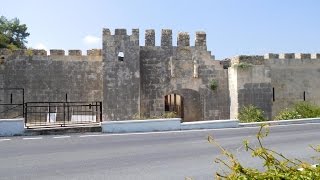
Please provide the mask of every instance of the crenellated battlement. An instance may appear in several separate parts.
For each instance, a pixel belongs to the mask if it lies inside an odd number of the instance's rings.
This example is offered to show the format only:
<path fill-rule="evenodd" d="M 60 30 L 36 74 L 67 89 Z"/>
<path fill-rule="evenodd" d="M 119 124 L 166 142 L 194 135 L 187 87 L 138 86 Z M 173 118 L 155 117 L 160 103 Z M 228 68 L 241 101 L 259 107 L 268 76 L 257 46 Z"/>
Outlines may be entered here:
<path fill-rule="evenodd" d="M 113 34 L 112 32 L 111 34 L 111 30 L 108 28 L 103 28 L 103 36 L 135 36 L 139 35 L 139 29 L 132 29 L 131 31 L 131 35 L 127 33 L 127 29 L 119 28 L 115 29 Z"/>
<path fill-rule="evenodd" d="M 80 50 L 68 50 L 68 55 L 66 55 L 65 50 L 59 49 L 50 49 L 50 55 L 48 55 L 47 51 L 42 49 L 20 49 L 14 50 L 4 49 L 0 49 L 0 57 L 4 59 L 30 59 L 30 57 L 34 60 L 64 60 L 73 61 L 71 60 L 80 61 L 100 61 L 102 60 L 101 49 L 95 49 L 87 50 L 87 55 L 82 55 L 82 51 Z"/>
<path fill-rule="evenodd" d="M 104 38 L 103 39 L 104 43 L 108 44 L 108 45 L 112 44 L 114 41 L 113 35 L 118 37 L 121 36 L 130 36 L 131 41 L 133 36 L 134 37 L 138 38 L 139 36 L 139 29 L 132 29 L 132 31 L 131 35 L 128 35 L 127 30 L 125 29 L 116 29 L 115 28 L 114 33 L 111 33 L 110 29 L 106 28 L 103 29 L 103 34 Z M 162 29 L 161 32 L 161 41 L 160 46 L 163 47 L 171 47 L 173 46 L 172 41 L 172 30 L 170 29 Z M 195 39 L 194 46 L 201 49 L 205 49 L 206 50 L 207 43 L 206 42 L 206 33 L 202 31 L 197 31 L 195 35 Z M 177 47 L 186 47 L 191 46 L 190 43 L 190 36 L 188 32 L 179 32 L 177 36 Z M 154 29 L 149 29 L 145 30 L 145 46 L 148 47 L 154 47 L 156 44 L 156 38 L 155 34 L 156 34 Z"/>
<path fill-rule="evenodd" d="M 320 54 L 318 53 L 313 54 L 307 53 L 284 53 L 278 54 L 272 53 L 268 53 L 263 56 L 257 55 L 253 55 L 249 56 L 245 55 L 236 56 L 231 59 L 231 64 L 247 63 L 255 65 L 273 64 L 288 64 L 292 65 L 305 64 L 311 63 L 312 64 L 316 63 L 320 63 Z"/>

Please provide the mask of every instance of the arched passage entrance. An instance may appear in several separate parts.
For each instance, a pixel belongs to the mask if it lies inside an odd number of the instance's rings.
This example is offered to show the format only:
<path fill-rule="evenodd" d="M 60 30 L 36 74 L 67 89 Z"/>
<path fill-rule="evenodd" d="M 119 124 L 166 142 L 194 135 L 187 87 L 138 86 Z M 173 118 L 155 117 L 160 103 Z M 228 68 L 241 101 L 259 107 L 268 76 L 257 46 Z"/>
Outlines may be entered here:
<path fill-rule="evenodd" d="M 170 94 L 165 96 L 165 112 L 174 112 L 179 117 L 184 118 L 183 105 L 183 97 L 177 94 Z"/>
<path fill-rule="evenodd" d="M 199 121 L 203 120 L 203 106 L 201 102 L 200 95 L 200 93 L 194 90 L 190 89 L 180 89 L 182 90 L 177 90 L 173 91 L 164 97 L 165 99 L 165 111 L 168 112 L 175 112 L 178 116 L 182 118 L 183 122 L 195 121 Z"/>

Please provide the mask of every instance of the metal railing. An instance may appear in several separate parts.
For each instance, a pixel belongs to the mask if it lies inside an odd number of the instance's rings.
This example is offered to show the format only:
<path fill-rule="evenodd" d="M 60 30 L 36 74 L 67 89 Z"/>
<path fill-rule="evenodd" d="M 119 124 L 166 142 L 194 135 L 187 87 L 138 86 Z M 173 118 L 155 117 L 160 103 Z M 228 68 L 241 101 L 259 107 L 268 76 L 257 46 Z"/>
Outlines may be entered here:
<path fill-rule="evenodd" d="M 24 108 L 25 116 L 25 126 L 28 128 L 33 127 L 46 126 L 50 127 L 54 126 L 58 126 L 62 127 L 67 126 L 73 126 L 79 124 L 93 124 L 97 123 L 102 122 L 102 102 L 95 102 L 26 102 Z"/>

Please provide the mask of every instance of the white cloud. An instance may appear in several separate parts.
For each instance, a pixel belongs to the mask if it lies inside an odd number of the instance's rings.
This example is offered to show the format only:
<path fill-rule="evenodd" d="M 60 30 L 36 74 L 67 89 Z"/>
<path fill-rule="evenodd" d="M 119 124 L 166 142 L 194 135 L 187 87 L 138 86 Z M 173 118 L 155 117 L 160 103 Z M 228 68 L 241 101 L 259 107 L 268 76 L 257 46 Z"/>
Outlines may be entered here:
<path fill-rule="evenodd" d="M 83 40 L 84 44 L 89 45 L 87 46 L 98 45 L 101 43 L 101 39 L 98 37 L 90 35 L 88 35 L 84 37 Z"/>
<path fill-rule="evenodd" d="M 42 43 L 38 43 L 32 48 L 37 49 L 41 49 L 48 50 L 48 48 Z"/>

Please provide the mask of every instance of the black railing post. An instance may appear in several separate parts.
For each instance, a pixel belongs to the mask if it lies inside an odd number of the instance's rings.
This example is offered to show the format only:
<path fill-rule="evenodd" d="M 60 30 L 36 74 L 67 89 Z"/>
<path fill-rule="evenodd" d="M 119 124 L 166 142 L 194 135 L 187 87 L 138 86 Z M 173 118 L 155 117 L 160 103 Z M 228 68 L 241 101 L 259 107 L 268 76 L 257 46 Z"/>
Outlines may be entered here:
<path fill-rule="evenodd" d="M 23 117 L 25 117 L 24 102 L 25 104 L 24 93 L 24 89 L 22 89 L 22 97 L 23 95 L 22 102 L 23 100 L 22 105 Z"/>
<path fill-rule="evenodd" d="M 25 125 L 27 128 L 27 119 L 28 109 L 27 111 L 28 107 L 26 102 L 25 105 L 23 108 L 25 108 L 25 112 L 24 110 L 25 114 L 24 116 L 25 120 Z"/>
<path fill-rule="evenodd" d="M 98 102 L 100 103 L 100 122 L 102 122 L 102 102 Z"/>
<path fill-rule="evenodd" d="M 96 121 L 97 123 L 98 113 L 98 102 L 95 102 L 95 113 Z"/>
<path fill-rule="evenodd" d="M 65 125 L 65 101 L 63 104 L 63 122 Z"/>

